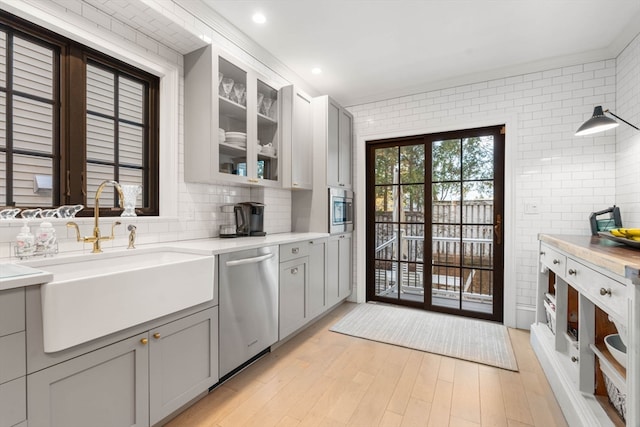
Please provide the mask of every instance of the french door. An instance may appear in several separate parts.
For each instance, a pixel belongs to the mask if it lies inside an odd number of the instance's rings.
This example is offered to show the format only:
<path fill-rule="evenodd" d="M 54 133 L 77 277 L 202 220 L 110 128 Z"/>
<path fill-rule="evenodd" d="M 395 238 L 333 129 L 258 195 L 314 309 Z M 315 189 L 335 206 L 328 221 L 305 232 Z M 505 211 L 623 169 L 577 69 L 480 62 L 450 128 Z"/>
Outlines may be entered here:
<path fill-rule="evenodd" d="M 503 249 L 502 226 L 504 219 L 504 125 L 434 134 L 367 142 L 367 194 L 366 198 L 367 256 L 367 300 L 384 302 L 497 321 L 503 321 Z"/>

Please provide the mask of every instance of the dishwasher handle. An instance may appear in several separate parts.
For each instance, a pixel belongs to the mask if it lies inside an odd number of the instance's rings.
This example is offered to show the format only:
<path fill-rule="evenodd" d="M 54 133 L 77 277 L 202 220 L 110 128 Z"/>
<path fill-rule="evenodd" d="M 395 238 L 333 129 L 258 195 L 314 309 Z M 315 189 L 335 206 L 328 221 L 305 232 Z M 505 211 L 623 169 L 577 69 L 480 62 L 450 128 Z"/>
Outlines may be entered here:
<path fill-rule="evenodd" d="M 276 255 L 274 253 L 270 253 L 264 255 L 248 258 L 236 260 L 226 261 L 225 266 L 229 267 L 241 265 L 258 263 L 272 258 Z"/>

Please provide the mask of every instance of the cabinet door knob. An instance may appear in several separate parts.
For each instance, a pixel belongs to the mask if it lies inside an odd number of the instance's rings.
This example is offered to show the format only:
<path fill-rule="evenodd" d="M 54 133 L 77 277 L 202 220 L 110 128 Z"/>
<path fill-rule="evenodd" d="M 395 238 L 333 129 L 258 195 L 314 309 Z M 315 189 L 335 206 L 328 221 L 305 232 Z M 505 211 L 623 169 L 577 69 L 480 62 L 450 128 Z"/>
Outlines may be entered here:
<path fill-rule="evenodd" d="M 299 253 L 299 249 L 297 246 L 296 248 L 292 248 L 291 252 L 294 254 L 298 254 Z"/>
<path fill-rule="evenodd" d="M 295 274 L 294 275 L 298 273 L 298 268 L 294 268 L 292 269 L 291 270 L 291 274 Z"/>
<path fill-rule="evenodd" d="M 578 357 L 574 356 L 573 357 L 572 355 L 571 360 L 573 363 L 577 363 L 578 361 Z"/>
<path fill-rule="evenodd" d="M 545 254 L 546 256 L 546 252 L 542 251 L 540 251 L 540 255 L 544 256 Z"/>
<path fill-rule="evenodd" d="M 553 262 L 553 264 L 559 264 L 560 262 L 560 260 L 556 259 L 554 259 Z"/>
<path fill-rule="evenodd" d="M 612 294 L 611 288 L 606 289 L 604 288 L 600 288 L 600 295 L 604 296 L 608 295 L 610 297 Z"/>
<path fill-rule="evenodd" d="M 144 345 L 146 345 L 148 343 L 148 339 L 146 338 L 142 338 L 141 340 L 140 338 L 140 343 Z"/>
<path fill-rule="evenodd" d="M 577 270 L 573 269 L 569 269 L 568 272 L 569 275 L 575 275 L 577 274 Z"/>
<path fill-rule="evenodd" d="M 153 336 L 155 339 L 159 339 L 161 337 L 160 333 L 154 333 Z"/>

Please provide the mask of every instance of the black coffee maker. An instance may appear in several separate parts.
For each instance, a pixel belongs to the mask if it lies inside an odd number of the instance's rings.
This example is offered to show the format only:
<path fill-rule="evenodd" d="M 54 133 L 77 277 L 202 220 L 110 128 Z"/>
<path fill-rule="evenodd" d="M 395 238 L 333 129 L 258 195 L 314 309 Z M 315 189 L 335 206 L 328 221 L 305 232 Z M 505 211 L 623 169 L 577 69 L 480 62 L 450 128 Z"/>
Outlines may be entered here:
<path fill-rule="evenodd" d="M 266 232 L 263 231 L 264 225 L 264 204 L 255 202 L 243 202 L 235 205 L 234 208 L 236 224 L 236 236 L 265 236 Z"/>

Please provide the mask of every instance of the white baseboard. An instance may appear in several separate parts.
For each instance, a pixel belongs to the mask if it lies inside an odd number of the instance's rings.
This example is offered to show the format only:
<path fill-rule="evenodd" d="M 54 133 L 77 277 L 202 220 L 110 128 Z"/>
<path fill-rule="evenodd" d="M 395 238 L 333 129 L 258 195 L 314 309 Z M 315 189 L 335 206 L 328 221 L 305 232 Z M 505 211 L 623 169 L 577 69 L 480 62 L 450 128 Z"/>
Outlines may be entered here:
<path fill-rule="evenodd" d="M 531 325 L 535 322 L 535 315 L 536 311 L 535 307 L 527 306 L 516 306 L 516 328 L 521 329 L 530 330 Z"/>

